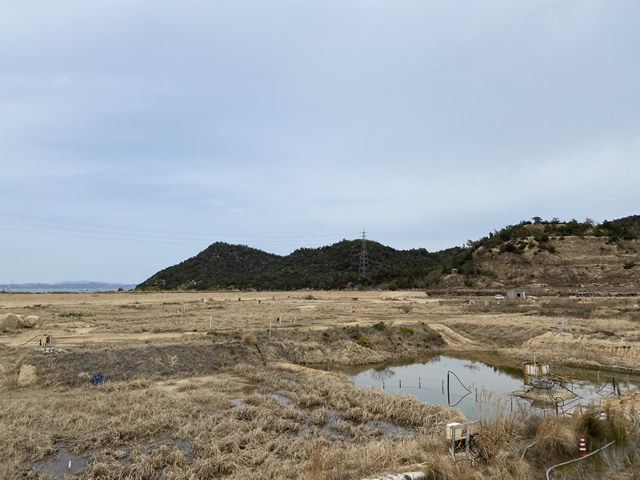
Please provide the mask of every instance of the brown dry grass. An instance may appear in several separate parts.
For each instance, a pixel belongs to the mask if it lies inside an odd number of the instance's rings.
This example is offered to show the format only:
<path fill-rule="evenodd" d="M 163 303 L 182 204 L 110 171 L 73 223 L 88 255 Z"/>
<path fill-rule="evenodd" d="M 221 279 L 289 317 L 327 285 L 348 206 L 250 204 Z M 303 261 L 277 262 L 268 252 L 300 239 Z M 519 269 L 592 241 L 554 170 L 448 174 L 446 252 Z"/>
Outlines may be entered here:
<path fill-rule="evenodd" d="M 338 374 L 311 375 L 304 370 L 295 371 L 242 365 L 235 368 L 226 383 L 194 378 L 169 391 L 146 379 L 72 388 L 19 390 L 11 392 L 0 406 L 0 478 L 15 478 L 27 473 L 31 463 L 55 452 L 60 441 L 78 453 L 93 450 L 93 460 L 80 478 L 152 478 L 162 473 L 163 478 L 202 478 L 221 475 L 227 478 L 359 478 L 404 470 L 409 464 L 434 479 L 533 478 L 532 459 L 522 460 L 521 455 L 533 429 L 517 416 L 506 416 L 484 423 L 479 445 L 487 462 L 479 467 L 452 462 L 443 435 L 445 423 L 463 420 L 456 411 L 422 403 L 411 397 L 390 396 L 376 389 L 358 389 Z M 541 419 L 536 433 L 533 463 L 572 456 L 576 447 L 575 436 L 582 431 L 593 441 L 604 441 L 616 435 L 625 439 L 631 449 L 636 434 L 622 417 L 609 408 L 605 425 L 596 424 L 593 414 L 567 419 Z M 365 423 L 372 420 L 387 420 L 419 433 L 408 437 L 383 436 L 381 431 Z M 258 390 L 247 397 L 243 392 L 245 383 L 238 385 L 237 378 L 248 378 L 258 383 Z M 223 389 L 245 400 L 239 406 L 227 402 Z M 189 450 L 177 448 L 177 440 L 188 442 Z M 334 433 L 325 429 L 333 417 Z"/>
<path fill-rule="evenodd" d="M 373 388 L 357 389 L 338 374 L 310 374 L 302 368 L 286 369 L 266 366 L 262 363 L 332 361 L 365 363 L 391 357 L 410 357 L 417 351 L 415 339 L 400 332 L 402 326 L 415 330 L 414 336 L 430 336 L 429 323 L 441 324 L 481 344 L 516 349 L 528 338 L 553 331 L 552 323 L 565 322 L 567 331 L 604 340 L 610 330 L 619 339 L 640 338 L 633 315 L 635 307 L 626 300 L 616 303 L 605 298 L 597 307 L 562 298 L 556 306 L 515 305 L 483 313 L 484 299 L 458 299 L 435 301 L 418 292 L 358 292 L 358 298 L 342 292 L 315 292 L 311 295 L 297 293 L 241 294 L 207 293 L 207 303 L 197 293 L 37 295 L 0 295 L 1 312 L 27 310 L 44 318 L 43 331 L 53 332 L 54 340 L 69 352 L 47 357 L 22 344 L 35 332 L 0 337 L 0 479 L 31 475 L 31 464 L 55 452 L 61 443 L 80 455 L 92 450 L 92 463 L 79 477 L 85 478 L 204 478 L 220 475 L 230 478 L 357 478 L 402 470 L 408 464 L 425 472 L 428 478 L 532 478 L 543 461 L 572 455 L 578 442 L 562 443 L 582 431 L 595 443 L 618 437 L 632 452 L 638 436 L 628 419 L 612 410 L 605 420 L 584 416 L 563 420 L 497 416 L 484 423 L 479 443 L 488 462 L 484 465 L 453 464 L 443 437 L 445 423 L 462 420 L 460 413 L 420 402 L 412 397 L 388 394 Z M 374 422 L 391 422 L 416 433 L 412 436 L 387 436 Z M 116 373 L 112 382 L 96 387 L 87 385 L 91 373 L 103 367 L 108 374 Z M 35 365 L 36 385 L 29 387 L 19 386 L 18 379 L 23 365 Z M 366 348 L 349 339 L 352 333 L 369 338 L 374 348 Z M 272 326 L 272 339 L 268 339 L 269 323 L 281 316 L 284 323 Z M 574 315 L 563 317 L 541 315 L 542 310 Z M 385 331 L 369 328 L 384 321 Z M 179 442 L 188 442 L 188 448 L 178 448 Z M 535 445 L 521 458 L 528 444 Z"/>
<path fill-rule="evenodd" d="M 497 301 L 491 297 L 456 297 L 433 299 L 421 292 L 358 292 L 357 298 L 350 292 L 315 292 L 311 294 L 296 292 L 190 292 L 47 294 L 0 293 L 0 311 L 38 315 L 45 321 L 39 331 L 27 330 L 18 335 L 0 335 L 0 344 L 20 345 L 38 333 L 52 333 L 55 344 L 64 348 L 76 348 L 89 342 L 115 342 L 138 341 L 151 345 L 212 332 L 215 339 L 242 331 L 239 336 L 254 334 L 262 348 L 261 334 L 267 332 L 271 322 L 273 339 L 296 335 L 300 346 L 290 360 L 300 362 L 317 362 L 324 353 L 311 347 L 315 330 L 367 327 L 383 322 L 387 325 L 441 324 L 466 337 L 470 342 L 456 342 L 455 348 L 500 348 L 511 349 L 507 354 L 523 358 L 531 355 L 525 351 L 515 352 L 525 341 L 548 332 L 560 331 L 597 340 L 633 343 L 640 340 L 640 311 L 637 298 L 607 297 L 551 297 L 529 298 L 525 301 Z M 618 361 L 618 352 L 600 344 L 591 348 L 588 341 L 581 339 L 580 344 L 584 351 L 573 363 L 580 362 L 584 359 L 610 365 L 620 365 L 633 369 L 633 363 L 640 355 L 632 352 L 632 359 Z M 413 356 L 417 350 L 398 339 L 402 347 L 389 352 L 397 356 Z M 558 354 L 566 347 L 548 347 L 555 362 Z M 354 363 L 353 356 L 349 354 L 335 359 L 347 363 Z M 306 335 L 311 336 L 308 346 L 299 342 Z M 537 349 L 542 356 L 546 347 L 538 345 Z M 369 361 L 383 361 L 382 356 Z M 282 324 L 274 323 L 279 316 Z"/>

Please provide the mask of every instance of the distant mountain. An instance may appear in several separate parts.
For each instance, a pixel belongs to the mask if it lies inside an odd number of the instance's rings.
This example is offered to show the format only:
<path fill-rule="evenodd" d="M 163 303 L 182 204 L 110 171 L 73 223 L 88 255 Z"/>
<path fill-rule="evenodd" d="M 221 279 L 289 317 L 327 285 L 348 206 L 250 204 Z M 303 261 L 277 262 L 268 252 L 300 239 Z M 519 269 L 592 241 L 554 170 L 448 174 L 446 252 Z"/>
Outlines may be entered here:
<path fill-rule="evenodd" d="M 370 273 L 366 278 L 358 277 L 362 240 L 346 240 L 317 249 L 301 248 L 286 256 L 276 255 L 245 246 L 217 242 L 195 256 L 157 273 L 135 288 L 142 290 L 207 290 L 230 289 L 251 290 L 342 289 L 360 287 L 391 289 L 419 288 L 426 289 L 496 289 L 524 287 L 605 287 L 638 288 L 640 278 L 640 215 L 597 224 L 589 220 L 561 222 L 558 218 L 547 222 L 538 217 L 496 230 L 480 240 L 467 242 L 466 247 L 456 247 L 433 253 L 425 249 L 397 250 L 374 241 L 366 241 Z"/>
<path fill-rule="evenodd" d="M 362 244 L 361 240 L 344 240 L 332 245 L 314 249 L 301 248 L 286 256 L 279 256 L 241 245 L 232 245 L 219 242 L 213 244 L 197 255 L 174 266 L 164 269 L 136 287 L 141 290 L 154 290 L 193 289 L 197 290 L 236 289 L 277 290 L 306 289 L 341 289 L 361 285 L 394 288 L 408 288 L 416 286 L 427 286 L 423 279 L 427 277 L 433 268 L 445 262 L 455 263 L 459 262 L 458 256 L 465 251 L 459 247 L 432 254 L 424 249 L 400 251 L 373 241 L 366 241 L 370 272 L 368 278 L 358 278 Z"/>
<path fill-rule="evenodd" d="M 84 281 L 67 281 L 56 283 L 34 283 L 12 284 L 0 284 L 0 291 L 14 291 L 37 292 L 57 291 L 62 292 L 97 291 L 116 291 L 120 289 L 125 290 L 135 289 L 136 285 L 130 284 L 113 283 Z"/>

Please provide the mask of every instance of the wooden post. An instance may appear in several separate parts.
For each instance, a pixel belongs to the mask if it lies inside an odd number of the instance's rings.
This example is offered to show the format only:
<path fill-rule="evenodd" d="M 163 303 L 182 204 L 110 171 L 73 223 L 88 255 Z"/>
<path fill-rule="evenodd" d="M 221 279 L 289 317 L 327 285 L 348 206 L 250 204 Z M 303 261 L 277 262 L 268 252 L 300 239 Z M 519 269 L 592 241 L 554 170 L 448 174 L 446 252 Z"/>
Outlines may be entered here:
<path fill-rule="evenodd" d="M 271 332 L 272 326 L 272 322 L 270 322 L 269 335 L 269 340 L 271 337 Z"/>
<path fill-rule="evenodd" d="M 469 424 L 467 421 L 466 426 L 466 457 L 468 461 L 470 459 L 469 452 Z"/>

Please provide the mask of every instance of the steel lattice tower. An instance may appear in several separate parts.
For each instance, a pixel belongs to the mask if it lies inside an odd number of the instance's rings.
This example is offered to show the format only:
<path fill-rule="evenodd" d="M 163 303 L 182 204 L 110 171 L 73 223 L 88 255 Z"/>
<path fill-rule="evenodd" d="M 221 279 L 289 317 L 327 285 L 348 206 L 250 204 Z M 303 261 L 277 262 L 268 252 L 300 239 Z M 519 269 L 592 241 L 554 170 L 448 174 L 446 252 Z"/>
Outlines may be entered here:
<path fill-rule="evenodd" d="M 362 237 L 362 245 L 360 262 L 359 273 L 359 277 L 369 277 L 369 267 L 367 254 L 366 247 L 366 236 L 365 231 L 363 228 Z"/>

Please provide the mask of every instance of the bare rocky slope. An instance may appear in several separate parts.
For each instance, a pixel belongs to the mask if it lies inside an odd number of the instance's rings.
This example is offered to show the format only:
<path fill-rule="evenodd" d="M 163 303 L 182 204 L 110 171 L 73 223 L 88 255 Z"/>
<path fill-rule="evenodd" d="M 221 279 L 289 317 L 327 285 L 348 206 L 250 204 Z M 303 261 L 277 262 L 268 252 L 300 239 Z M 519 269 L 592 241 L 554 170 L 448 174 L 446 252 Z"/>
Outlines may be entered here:
<path fill-rule="evenodd" d="M 526 247 L 521 253 L 502 252 L 481 247 L 474 252 L 474 262 L 480 274 L 473 276 L 474 285 L 481 287 L 549 288 L 574 288 L 586 291 L 608 290 L 615 289 L 623 291 L 637 289 L 640 284 L 640 240 L 620 240 L 611 244 L 606 237 L 584 236 L 561 237 L 550 237 L 547 250 Z M 524 240 L 528 243 L 535 241 L 531 237 Z"/>

